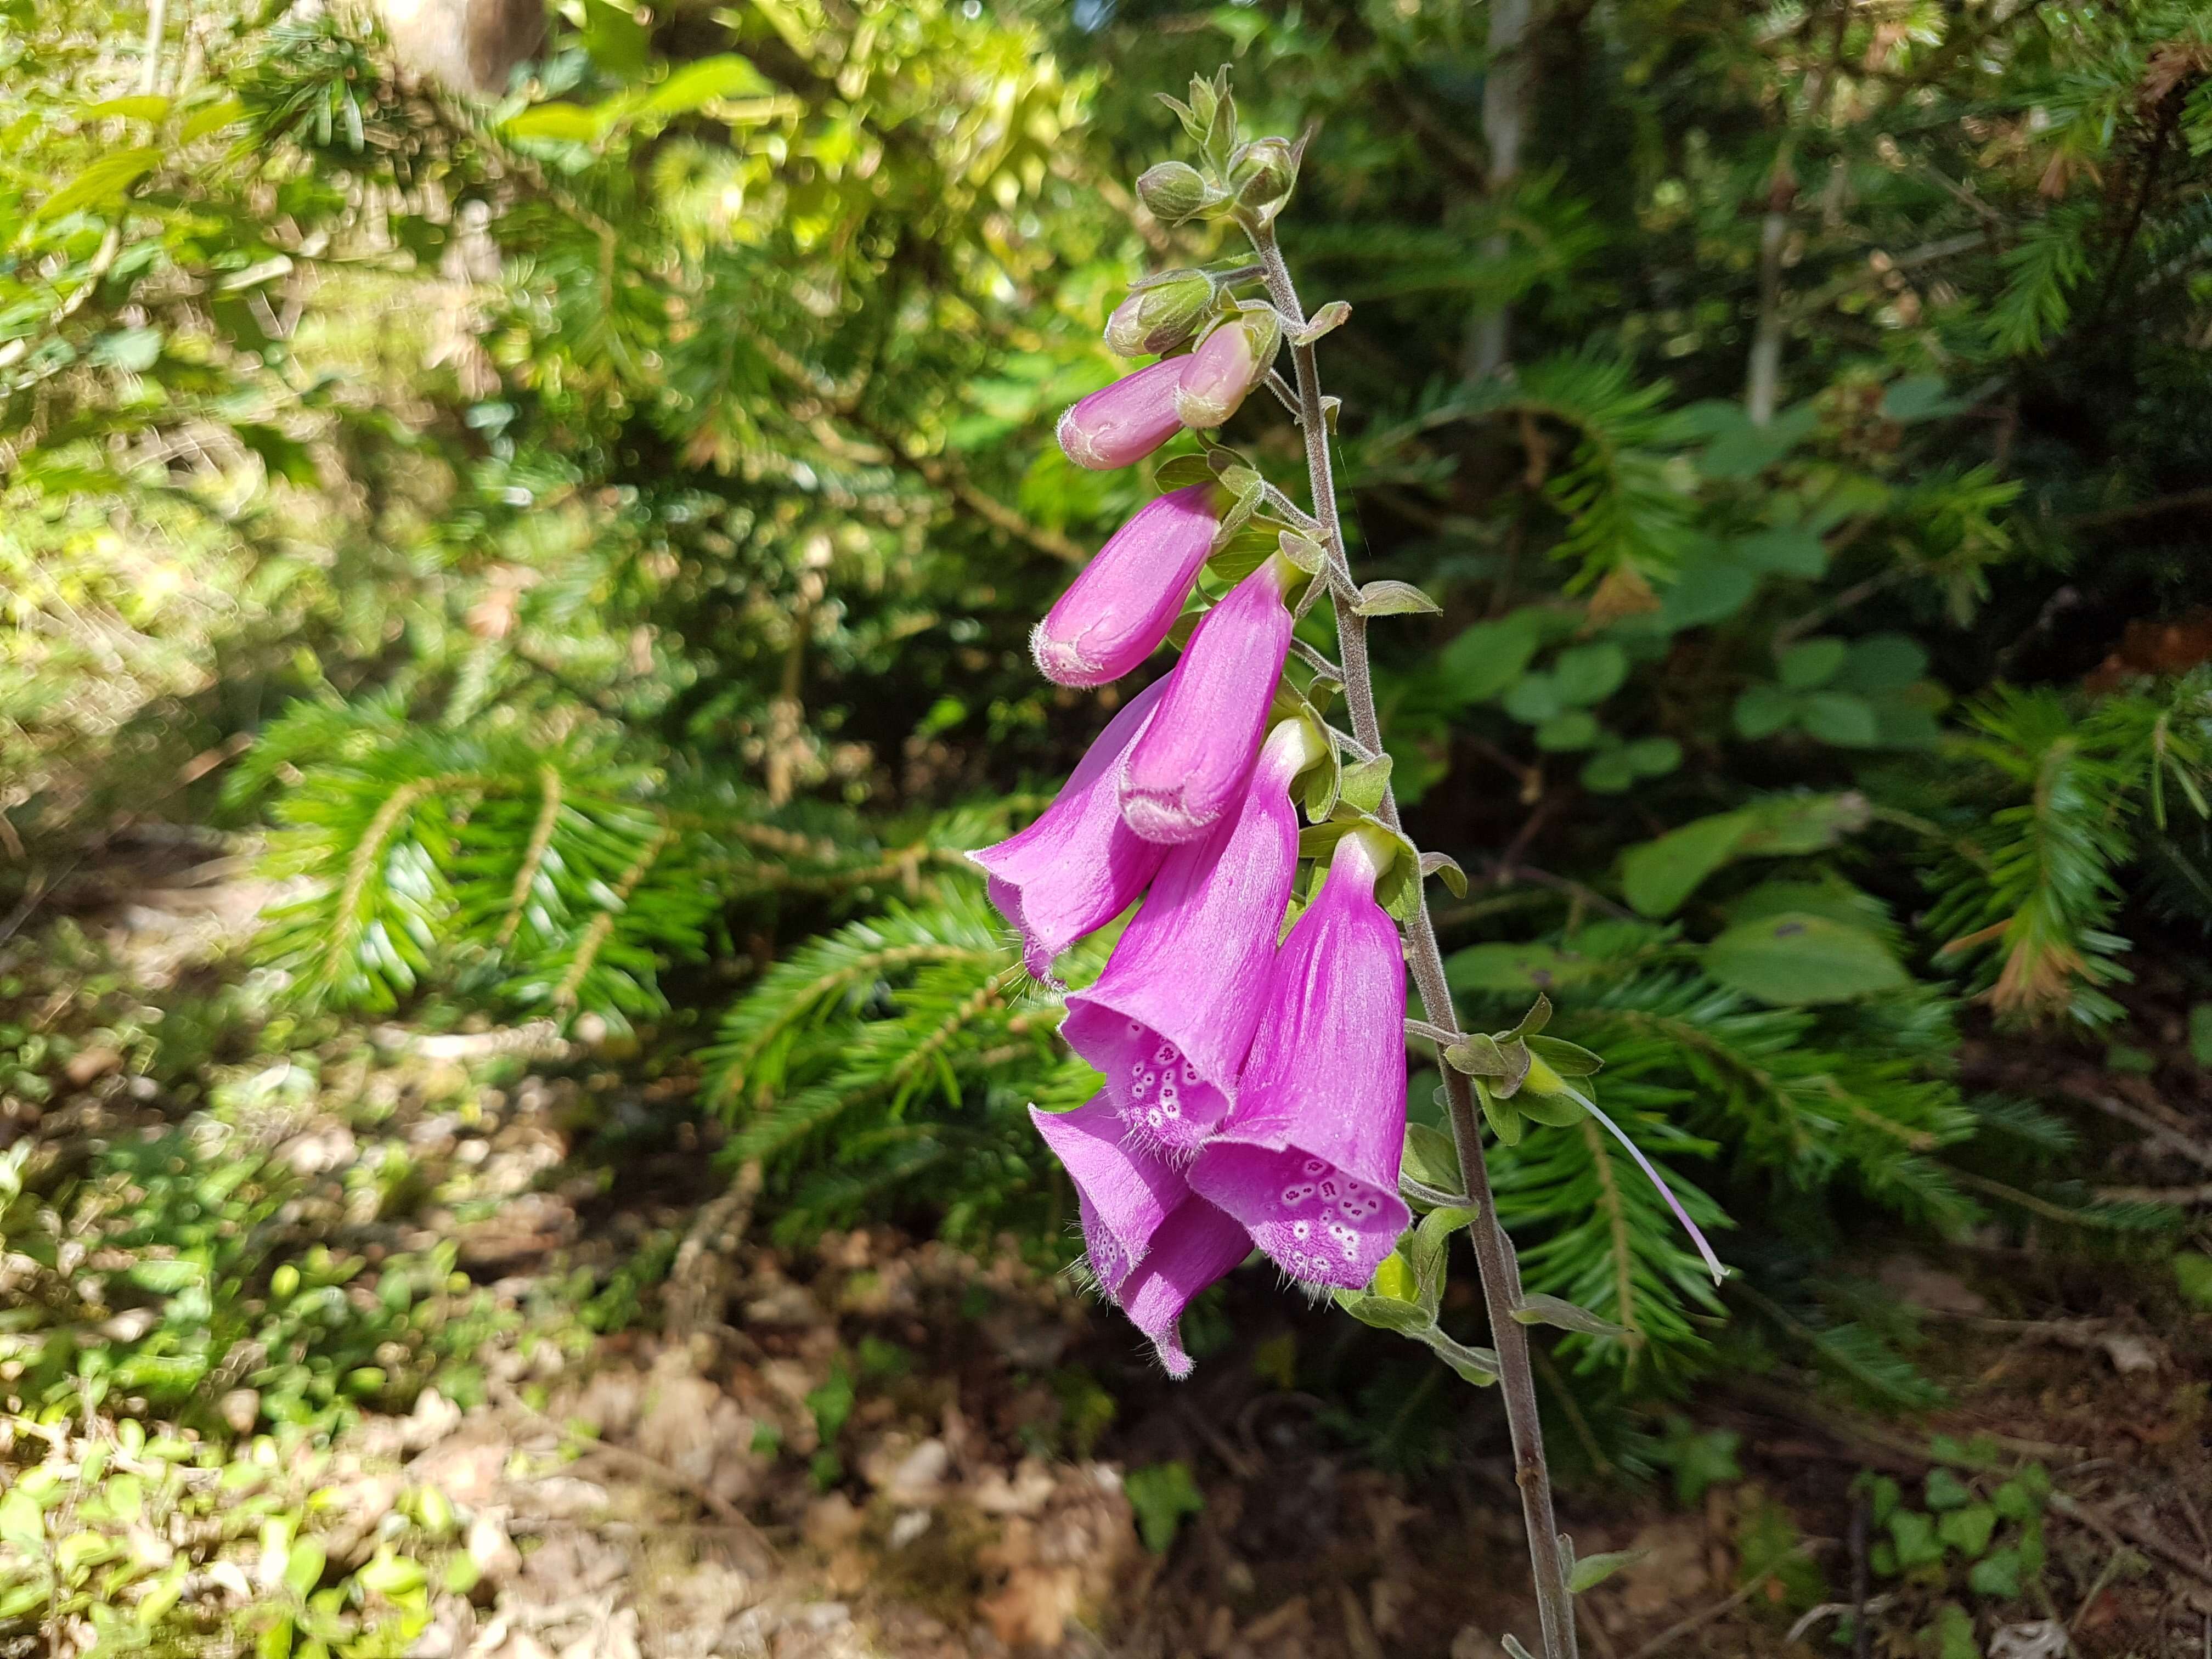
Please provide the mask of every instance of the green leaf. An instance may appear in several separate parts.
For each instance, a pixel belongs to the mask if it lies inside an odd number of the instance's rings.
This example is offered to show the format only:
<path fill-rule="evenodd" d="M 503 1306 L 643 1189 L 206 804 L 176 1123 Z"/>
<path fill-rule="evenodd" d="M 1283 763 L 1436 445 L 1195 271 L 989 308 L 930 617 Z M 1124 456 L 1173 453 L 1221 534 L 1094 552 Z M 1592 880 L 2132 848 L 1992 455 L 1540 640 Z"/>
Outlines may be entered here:
<path fill-rule="evenodd" d="M 1841 692 L 1818 692 L 1806 697 L 1801 718 L 1804 730 L 1816 739 L 1839 747 L 1860 748 L 1875 746 L 1881 738 L 1881 726 L 1875 708 L 1863 698 Z"/>
<path fill-rule="evenodd" d="M 650 32 L 640 23 L 628 6 L 616 3 L 614 0 L 584 0 L 584 19 L 580 40 L 588 56 L 599 68 L 623 80 L 637 80 L 644 75 L 650 63 Z"/>
<path fill-rule="evenodd" d="M 1756 683 L 1746 688 L 1738 696 L 1732 712 L 1732 723 L 1738 736 L 1753 742 L 1769 737 L 1796 722 L 1802 711 L 1801 700 L 1779 686 L 1765 683 Z"/>
<path fill-rule="evenodd" d="M 1401 1334 L 1411 1334 L 1427 1329 L 1435 1322 L 1432 1313 L 1417 1304 L 1362 1292 L 1338 1291 L 1334 1297 L 1340 1306 L 1360 1322 Z"/>
<path fill-rule="evenodd" d="M 1970 1559 L 1979 1557 L 1986 1548 L 1999 1518 L 1993 1504 L 1976 1502 L 1943 1515 L 1938 1523 L 1938 1531 L 1944 1542 Z"/>
<path fill-rule="evenodd" d="M 1983 1659 L 1982 1651 L 1975 1637 L 1972 1618 L 1956 1601 L 1945 1601 L 1937 1611 L 1936 1629 L 1936 1659 Z"/>
<path fill-rule="evenodd" d="M 2009 1601 L 2020 1599 L 2022 1589 L 2022 1564 L 2020 1553 L 2012 1547 L 1991 1553 L 1972 1565 L 1968 1572 L 1968 1584 L 1977 1594 Z"/>
<path fill-rule="evenodd" d="M 1361 588 L 1359 600 L 1352 607 L 1356 614 L 1367 617 L 1401 614 L 1440 614 L 1442 606 L 1418 587 L 1404 581 L 1383 580 L 1370 581 Z"/>
<path fill-rule="evenodd" d="M 1560 653 L 1551 670 L 1561 701 L 1569 707 L 1587 707 L 1602 701 L 1620 687 L 1626 675 L 1629 664 L 1625 652 L 1617 645 L 1603 642 L 1571 648 Z"/>
<path fill-rule="evenodd" d="M 1621 1570 L 1644 1558 L 1650 1552 L 1644 1549 L 1603 1553 L 1577 1559 L 1569 1578 L 1569 1593 L 1578 1595 L 1595 1587 Z"/>
<path fill-rule="evenodd" d="M 1597 1054 L 1569 1042 L 1543 1035 L 1531 1035 L 1523 1040 L 1534 1055 L 1543 1060 L 1562 1078 L 1574 1078 L 1595 1075 L 1603 1068 L 1604 1061 Z"/>
<path fill-rule="evenodd" d="M 1579 775 L 1579 780 L 1583 786 L 1595 793 L 1608 794 L 1622 793 L 1632 787 L 1637 781 L 1636 770 L 1627 759 L 1625 748 L 1614 747 L 1602 750 L 1585 763 Z"/>
<path fill-rule="evenodd" d="M 1917 682 L 1926 672 L 1928 660 L 1925 650 L 1908 636 L 1893 633 L 1872 635 L 1852 644 L 1844 665 L 1834 683 L 1841 689 L 1872 695 L 1902 690 Z"/>
<path fill-rule="evenodd" d="M 1537 748 L 1550 752 L 1566 752 L 1589 748 L 1599 740 L 1600 728 L 1595 717 L 1584 710 L 1572 708 L 1542 722 L 1533 735 Z"/>
<path fill-rule="evenodd" d="M 1495 698 L 1515 684 L 1541 643 L 1545 624 L 1542 613 L 1532 607 L 1517 611 L 1503 618 L 1480 623 L 1462 632 L 1437 654 L 1437 673 L 1449 701 L 1461 707 Z"/>
<path fill-rule="evenodd" d="M 503 127 L 507 136 L 517 138 L 556 140 L 586 143 L 595 143 L 602 135 L 603 125 L 599 114 L 579 105 L 563 101 L 550 101 L 524 109 L 507 119 Z"/>
<path fill-rule="evenodd" d="M 1202 1511 L 1206 1503 L 1186 1463 L 1178 1460 L 1127 1471 L 1122 1486 L 1136 1517 L 1140 1535 L 1152 1553 L 1163 1555 L 1170 1547 L 1184 1516 Z"/>
<path fill-rule="evenodd" d="M 1847 642 L 1838 638 L 1826 637 L 1804 641 L 1782 652 L 1778 659 L 1778 673 L 1781 684 L 1791 690 L 1806 690 L 1827 684 L 1841 669 L 1850 652 Z"/>
<path fill-rule="evenodd" d="M 1736 1454 L 1742 1443 L 1741 1434 L 1730 1429 L 1698 1431 L 1686 1417 L 1674 1413 L 1666 1419 L 1666 1434 L 1654 1451 L 1656 1460 L 1674 1470 L 1675 1498 L 1685 1508 L 1700 1503 L 1710 1486 L 1741 1479 L 1742 1472 Z"/>
<path fill-rule="evenodd" d="M 724 54 L 698 59 L 677 70 L 647 95 L 641 107 L 649 113 L 668 116 L 693 112 L 718 100 L 764 97 L 776 89 L 748 59 L 738 54 Z"/>
<path fill-rule="evenodd" d="M 1724 553 L 1716 551 L 1686 560 L 1676 573 L 1674 580 L 1663 591 L 1659 620 L 1672 632 L 1720 622 L 1735 614 L 1754 596 L 1758 581 L 1753 571 Z"/>
<path fill-rule="evenodd" d="M 1773 1006 L 1795 1006 L 1850 1000 L 1906 986 L 1909 977 L 1877 934 L 1808 912 L 1792 912 L 1738 923 L 1706 946 L 1701 959 L 1705 972 L 1717 982 Z"/>
<path fill-rule="evenodd" d="M 33 222 L 46 222 L 86 208 L 110 206 L 121 201 L 129 189 L 161 161 L 167 151 L 159 147 L 140 146 L 112 151 L 92 161 L 71 180 L 46 198 L 33 213 Z"/>
<path fill-rule="evenodd" d="M 1695 820 L 1656 840 L 1631 848 L 1623 856 L 1623 889 L 1630 904 L 1639 915 L 1654 918 L 1667 916 L 1680 907 L 1700 884 L 1732 858 L 1755 827 L 1752 814 L 1739 811 Z"/>
<path fill-rule="evenodd" d="M 1507 690 L 1501 703 L 1507 714 L 1525 724 L 1536 725 L 1553 719 L 1561 713 L 1565 704 L 1553 675 L 1540 672 L 1525 674 Z"/>
<path fill-rule="evenodd" d="M 1729 544 L 1729 550 L 1746 565 L 1762 573 L 1815 580 L 1825 573 L 1827 552 L 1819 535 L 1808 527 L 1771 529 L 1737 539 Z"/>
<path fill-rule="evenodd" d="M 1888 1525 L 1899 1568 L 1906 1571 L 1942 1560 L 1944 1547 L 1936 1535 L 1934 1522 L 1929 1516 L 1917 1510 L 1900 1509 L 1889 1517 Z"/>
<path fill-rule="evenodd" d="M 1665 775 L 1676 770 L 1681 763 L 1683 757 L 1681 746 L 1674 738 L 1662 736 L 1645 738 L 1627 744 L 1621 752 L 1627 763 L 1640 777 L 1653 777 Z"/>
<path fill-rule="evenodd" d="M 1617 1339 L 1627 1334 L 1623 1328 L 1558 1297 L 1540 1294 L 1527 1294 L 1511 1316 L 1524 1326 L 1540 1324 L 1585 1335 Z"/>
<path fill-rule="evenodd" d="M 1947 382 L 1937 376 L 1917 376 L 1902 379 L 1888 386 L 1880 408 L 1884 418 L 1903 424 L 1958 414 L 1972 405 L 1968 400 L 1948 396 Z"/>
<path fill-rule="evenodd" d="M 1698 466 L 1709 477 L 1722 479 L 1750 479 L 1784 457 L 1815 430 L 1819 421 L 1816 409 L 1808 402 L 1778 415 L 1765 426 L 1755 426 L 1745 418 L 1715 439 L 1700 455 Z"/>
<path fill-rule="evenodd" d="M 1972 1501 L 1972 1492 L 1951 1469 L 1939 1467 L 1929 1472 L 1925 1482 L 1924 1498 L 1929 1509 L 1940 1511 L 1960 1508 Z"/>
<path fill-rule="evenodd" d="M 2212 1255 L 2193 1251 L 2182 1251 L 2174 1255 L 2172 1266 L 2178 1284 L 2184 1298 L 2200 1310 L 2212 1311 Z"/>
<path fill-rule="evenodd" d="M 291 1547 L 283 1572 L 284 1583 L 295 1595 L 304 1598 L 319 1583 L 328 1559 L 324 1547 L 313 1538 L 300 1539 Z"/>
<path fill-rule="evenodd" d="M 169 97 L 155 94 L 138 94 L 108 99 L 88 106 L 81 112 L 81 118 L 88 121 L 118 118 L 157 123 L 165 118 L 171 104 Z"/>
<path fill-rule="evenodd" d="M 0 1496 L 0 1540 L 29 1552 L 44 1548 L 45 1531 L 43 1510 L 37 1498 L 19 1484 Z"/>

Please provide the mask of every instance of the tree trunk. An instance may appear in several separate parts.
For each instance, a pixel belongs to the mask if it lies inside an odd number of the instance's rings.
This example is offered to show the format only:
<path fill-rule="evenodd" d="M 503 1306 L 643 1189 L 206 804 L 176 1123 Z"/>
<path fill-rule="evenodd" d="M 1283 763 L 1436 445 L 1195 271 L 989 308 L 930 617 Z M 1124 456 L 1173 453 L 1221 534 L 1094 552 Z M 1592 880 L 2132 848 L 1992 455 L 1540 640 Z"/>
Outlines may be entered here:
<path fill-rule="evenodd" d="M 1484 88 L 1483 125 L 1489 152 L 1487 187 L 1492 204 L 1498 202 L 1517 178 L 1528 112 L 1528 66 L 1525 50 L 1531 14 L 1531 0 L 1491 0 L 1488 39 L 1489 62 Z M 1478 381 L 1504 372 L 1510 362 L 1510 307 L 1501 303 L 1472 319 L 1462 372 L 1468 380 Z M 1510 254 L 1510 237 L 1502 230 L 1485 240 L 1483 250 L 1486 260 L 1501 264 Z"/>
<path fill-rule="evenodd" d="M 435 79 L 454 91 L 492 97 L 506 91 L 512 71 L 541 49 L 546 27 L 543 0 L 376 0 L 376 8 L 397 54 L 409 71 Z"/>

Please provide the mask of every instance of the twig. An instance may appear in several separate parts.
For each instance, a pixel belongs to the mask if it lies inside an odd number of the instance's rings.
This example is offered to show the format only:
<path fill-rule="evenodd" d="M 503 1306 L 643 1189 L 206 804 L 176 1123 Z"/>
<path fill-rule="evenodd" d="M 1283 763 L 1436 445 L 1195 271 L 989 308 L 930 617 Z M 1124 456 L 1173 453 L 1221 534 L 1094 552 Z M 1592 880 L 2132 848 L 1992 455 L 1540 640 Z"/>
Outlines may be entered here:
<path fill-rule="evenodd" d="M 1549 1480 L 1527 1329 L 1512 1315 L 1522 1299 L 1513 1246 L 1498 1224 L 1469 1079 L 1445 1066 L 1443 1087 L 1455 1146 L 1469 1199 L 1479 1213 L 1468 1227 L 1498 1360 L 1500 1391 L 1506 1413 L 1539 1610 L 1543 1659 L 1577 1659 L 1575 1615 Z M 1335 494 L 1329 430 L 1313 343 L 1291 346 L 1312 510 L 1336 580 L 1352 586 Z M 1347 605 L 1335 608 L 1346 697 L 1356 736 L 1369 753 L 1380 754 L 1383 745 L 1369 664 L 1366 619 Z M 1407 927 L 1409 966 L 1427 1019 L 1449 1033 L 1458 1028 L 1434 927 L 1424 897 Z M 1306 314 L 1270 224 L 1249 222 L 1246 228 L 1262 264 L 1269 295 L 1279 312 L 1297 322 Z M 1386 787 L 1376 816 L 1395 830 L 1401 826 L 1395 796 Z"/>
<path fill-rule="evenodd" d="M 2209 1170 L 2212 1170 L 2212 1149 L 2192 1140 L 2152 1114 L 2108 1095 L 2087 1090 L 2068 1090 L 2069 1096 L 2143 1131 L 2150 1138 L 2169 1150 Z"/>

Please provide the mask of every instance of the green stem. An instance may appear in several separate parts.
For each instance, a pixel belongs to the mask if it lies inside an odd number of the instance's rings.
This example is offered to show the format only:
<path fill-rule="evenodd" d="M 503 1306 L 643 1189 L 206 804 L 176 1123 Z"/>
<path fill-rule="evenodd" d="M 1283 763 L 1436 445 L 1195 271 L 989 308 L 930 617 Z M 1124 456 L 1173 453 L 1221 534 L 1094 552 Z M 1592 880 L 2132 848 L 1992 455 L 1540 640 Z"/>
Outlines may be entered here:
<path fill-rule="evenodd" d="M 1441 1069 L 1451 1129 L 1468 1197 L 1478 1212 L 1469 1229 L 1497 1352 L 1540 1620 L 1543 1659 L 1577 1659 L 1574 1614 L 1544 1449 L 1527 1328 L 1512 1316 L 1522 1298 L 1516 1257 L 1497 1216 L 1468 1078 L 1447 1065 Z M 1314 519 L 1343 586 L 1354 587 L 1336 501 L 1328 425 L 1319 380 L 1316 347 L 1292 345 L 1299 422 L 1304 435 Z M 1365 618 L 1333 599 L 1346 699 L 1357 740 L 1370 753 L 1382 753 L 1382 739 L 1371 681 Z M 1408 962 L 1428 1022 L 1455 1036 L 1460 1033 L 1435 931 L 1424 896 L 1408 927 Z M 1247 223 L 1273 303 L 1296 331 L 1306 317 L 1271 226 Z M 1377 815 L 1395 830 L 1401 826 L 1395 797 L 1386 789 Z"/>

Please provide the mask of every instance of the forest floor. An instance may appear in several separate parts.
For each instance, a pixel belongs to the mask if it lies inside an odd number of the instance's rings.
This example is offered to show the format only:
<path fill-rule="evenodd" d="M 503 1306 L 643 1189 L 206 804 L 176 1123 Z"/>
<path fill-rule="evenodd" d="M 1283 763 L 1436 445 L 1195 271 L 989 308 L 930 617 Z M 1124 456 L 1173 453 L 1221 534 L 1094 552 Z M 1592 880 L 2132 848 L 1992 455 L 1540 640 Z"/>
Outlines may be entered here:
<path fill-rule="evenodd" d="M 53 1091 L 0 1123 L 0 1152 L 45 1206 L 22 1206 L 0 1263 L 0 1384 L 28 1388 L 40 1356 L 106 1354 L 110 1379 L 55 1411 L 15 1399 L 0 1422 L 0 1476 L 47 1507 L 46 1531 L 0 1503 L 0 1656 L 113 1651 L 118 1608 L 182 1651 L 405 1653 L 512 1659 L 1060 1653 L 1170 1659 L 1494 1659 L 1507 1632 L 1533 1640 L 1517 1505 L 1495 1398 L 1391 1366 L 1388 1339 L 1240 1279 L 1192 1331 L 1197 1376 L 1168 1384 L 1121 1322 L 1007 1249 L 972 1254 L 878 1227 L 783 1246 L 753 1224 L 751 1191 L 715 1167 L 681 1072 L 657 1078 L 540 1028 L 422 1032 L 368 1025 L 296 1053 L 236 951 L 266 893 L 201 848 L 161 848 L 0 949 L 14 1064 L 42 1066 Z M 2084 1253 L 2029 1232 L 1861 1263 L 1926 1334 L 1915 1358 L 1950 1402 L 1907 1416 L 1875 1414 L 1786 1366 L 1707 1382 L 1667 1420 L 1659 1468 L 1640 1480 L 1579 1461 L 1562 1512 L 1580 1554 L 1636 1553 L 1581 1601 L 1583 1652 L 1605 1659 L 1820 1652 L 2009 1659 L 2212 1654 L 2212 1309 L 2177 1328 L 2139 1312 L 2141 1261 Z M 1973 1082 L 2075 1103 L 2110 1127 L 2085 1177 L 2203 1198 L 2212 1096 L 2183 1018 L 2139 1018 L 2159 1047 L 2122 1058 L 1982 1042 L 1963 1057 Z M 142 1258 L 191 1255 L 148 1210 L 155 1184 L 97 1150 L 139 1145 L 232 1173 L 268 1201 L 218 1238 L 210 1307 L 172 1336 Z M 184 1423 L 173 1456 L 225 1473 L 178 1480 L 270 1496 L 246 1522 L 149 1524 L 116 1474 L 155 1456 L 130 1419 Z M 250 1333 L 254 1364 L 299 1360 L 282 1400 L 231 1358 L 161 1392 L 200 1326 Z M 296 1261 L 331 1288 L 314 1321 L 284 1322 L 269 1276 Z M 319 1584 L 366 1622 L 318 1648 L 309 1602 Z M 288 1415 L 337 1431 L 320 1462 L 271 1426 Z M 1554 1439 L 1595 1448 L 1586 1425 L 1554 1413 Z M 289 1596 L 297 1632 L 276 1640 L 267 1607 Z M 250 1231 L 264 1256 L 219 1256 Z M 177 1593 L 143 1617 L 161 1572 Z"/>

